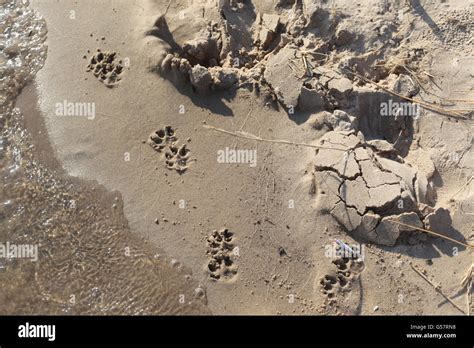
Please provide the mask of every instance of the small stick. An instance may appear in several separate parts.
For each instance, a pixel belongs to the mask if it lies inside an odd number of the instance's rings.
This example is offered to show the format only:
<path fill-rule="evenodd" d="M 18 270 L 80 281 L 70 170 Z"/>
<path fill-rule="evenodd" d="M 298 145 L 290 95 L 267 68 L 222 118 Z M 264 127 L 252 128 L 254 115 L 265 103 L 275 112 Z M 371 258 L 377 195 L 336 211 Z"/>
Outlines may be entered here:
<path fill-rule="evenodd" d="M 461 242 L 439 233 L 425 229 L 411 225 L 400 222 L 395 220 L 389 219 L 386 220 L 392 222 L 399 224 L 400 225 L 401 225 L 412 228 L 416 230 L 430 234 L 450 241 L 455 243 L 469 248 L 474 249 L 474 246 L 472 245 Z"/>
<path fill-rule="evenodd" d="M 474 176 L 471 176 L 471 178 L 467 180 L 467 182 L 463 185 L 462 185 L 460 189 L 451 196 L 450 199 L 451 200 L 457 195 L 466 187 L 468 186 L 470 182 L 474 179 Z"/>
<path fill-rule="evenodd" d="M 164 15 L 166 16 L 169 9 L 171 5 L 172 1 L 173 0 L 169 0 L 169 1 L 165 10 Z"/>
<path fill-rule="evenodd" d="M 455 303 L 446 295 L 443 293 L 439 285 L 434 284 L 432 281 L 421 272 L 413 266 L 412 262 L 410 262 L 410 264 L 411 268 L 427 282 L 441 295 L 456 308 L 461 312 L 464 314 L 466 314 L 466 312 L 462 309 Z"/>
<path fill-rule="evenodd" d="M 472 264 L 466 273 L 461 282 L 461 290 L 465 288 L 466 288 L 466 293 L 467 311 L 467 315 L 470 315 L 471 301 L 471 296 L 472 282 L 474 271 L 474 264 Z"/>
<path fill-rule="evenodd" d="M 242 131 L 249 117 L 253 111 L 253 106 L 251 102 L 250 107 L 250 109 L 241 127 L 240 126 L 240 131 Z"/>
<path fill-rule="evenodd" d="M 467 315 L 470 316 L 471 302 L 471 294 L 472 282 L 472 278 L 469 283 L 466 295 L 467 305 Z"/>
<path fill-rule="evenodd" d="M 208 125 L 203 125 L 203 127 L 209 129 L 229 135 L 236 137 L 241 138 L 263 142 L 284 144 L 287 145 L 302 146 L 320 149 L 325 149 L 336 150 L 344 152 L 350 149 L 345 149 L 316 145 L 305 143 L 298 143 L 285 140 L 271 139 L 265 139 L 249 133 L 245 132 L 234 132 L 228 131 L 223 129 Z"/>

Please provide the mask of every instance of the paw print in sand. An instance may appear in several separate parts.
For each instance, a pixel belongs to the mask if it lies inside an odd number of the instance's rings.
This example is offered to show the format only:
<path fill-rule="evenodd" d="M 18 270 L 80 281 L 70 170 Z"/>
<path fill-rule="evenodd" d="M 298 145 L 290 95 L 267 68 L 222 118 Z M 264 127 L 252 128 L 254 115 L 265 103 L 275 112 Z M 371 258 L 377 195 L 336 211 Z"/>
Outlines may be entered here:
<path fill-rule="evenodd" d="M 170 126 L 166 126 L 152 133 L 149 137 L 148 142 L 150 146 L 158 152 L 164 153 L 165 167 L 171 170 L 175 170 L 179 173 L 185 172 L 188 167 L 187 163 L 190 155 L 190 151 L 185 144 L 179 146 L 177 143 L 178 139 L 175 134 L 174 129 Z"/>
<path fill-rule="evenodd" d="M 190 150 L 186 148 L 185 143 L 179 147 L 173 145 L 169 147 L 165 154 L 165 164 L 168 169 L 173 169 L 180 173 L 185 171 L 187 168 L 187 163 L 190 154 Z"/>
<path fill-rule="evenodd" d="M 156 151 L 161 152 L 166 147 L 173 145 L 177 140 L 174 129 L 170 126 L 166 126 L 156 131 L 150 135 L 149 139 L 149 143 Z"/>
<path fill-rule="evenodd" d="M 332 261 L 334 268 L 320 279 L 321 290 L 328 299 L 332 299 L 338 295 L 343 294 L 352 290 L 353 281 L 357 280 L 364 268 L 364 263 L 363 261 L 346 258 L 338 258 Z"/>
<path fill-rule="evenodd" d="M 237 273 L 237 267 L 232 257 L 234 248 L 233 239 L 233 233 L 226 229 L 214 230 L 207 239 L 208 246 L 207 253 L 210 257 L 207 267 L 211 278 L 215 280 L 232 279 Z"/>
<path fill-rule="evenodd" d="M 123 66 L 121 60 L 117 61 L 117 52 L 112 52 L 102 51 L 98 49 L 96 54 L 93 55 L 87 68 L 87 71 L 91 71 L 98 80 L 103 83 L 108 87 L 111 88 L 117 85 L 117 83 L 121 80 L 121 76 L 123 72 Z"/>

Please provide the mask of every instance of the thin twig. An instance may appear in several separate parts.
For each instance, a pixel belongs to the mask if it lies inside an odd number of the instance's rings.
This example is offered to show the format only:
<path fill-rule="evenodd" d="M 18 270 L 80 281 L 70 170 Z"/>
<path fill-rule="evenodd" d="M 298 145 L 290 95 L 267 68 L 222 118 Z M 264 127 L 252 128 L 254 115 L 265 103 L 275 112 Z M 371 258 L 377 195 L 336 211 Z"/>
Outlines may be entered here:
<path fill-rule="evenodd" d="M 471 295 L 472 283 L 474 272 L 474 264 L 472 264 L 464 276 L 461 282 L 461 289 L 462 291 L 465 287 L 466 289 L 466 295 L 467 309 L 467 313 L 468 317 L 470 315 L 471 303 Z"/>
<path fill-rule="evenodd" d="M 171 5 L 172 1 L 173 0 L 169 0 L 169 1 L 165 10 L 164 15 L 166 16 L 169 9 Z"/>
<path fill-rule="evenodd" d="M 462 185 L 460 189 L 453 194 L 450 198 L 451 201 L 456 195 L 457 195 L 466 187 L 468 186 L 470 182 L 474 179 L 474 176 L 471 176 L 464 185 Z"/>
<path fill-rule="evenodd" d="M 240 131 L 241 132 L 233 132 L 223 129 L 208 125 L 203 125 L 203 127 L 209 129 L 226 134 L 232 136 L 245 139 L 263 142 L 283 144 L 286 145 L 301 146 L 322 149 L 336 150 L 344 152 L 350 149 L 349 148 L 345 149 L 324 146 L 305 143 L 298 143 L 285 140 L 273 139 L 265 139 L 249 133 Z"/>
<path fill-rule="evenodd" d="M 462 309 L 446 295 L 443 293 L 439 285 L 434 284 L 432 281 L 421 272 L 413 266 L 413 265 L 410 261 L 410 264 L 411 268 L 427 282 L 441 295 L 456 308 L 461 312 L 464 314 L 466 314 L 466 312 Z"/>
<path fill-rule="evenodd" d="M 240 131 L 242 131 L 245 126 L 246 123 L 249 117 L 253 111 L 253 105 L 251 102 L 250 107 L 250 109 L 241 127 L 240 126 Z"/>
<path fill-rule="evenodd" d="M 409 227 L 416 230 L 430 234 L 450 241 L 455 243 L 469 248 L 474 249 L 474 246 L 472 245 L 461 242 L 439 233 L 425 229 L 411 225 L 387 218 L 386 220 L 392 222 L 402 225 L 406 227 Z"/>
<path fill-rule="evenodd" d="M 471 300 L 472 278 L 469 283 L 466 295 L 467 305 L 468 310 L 467 311 L 467 315 L 470 316 L 471 302 Z"/>

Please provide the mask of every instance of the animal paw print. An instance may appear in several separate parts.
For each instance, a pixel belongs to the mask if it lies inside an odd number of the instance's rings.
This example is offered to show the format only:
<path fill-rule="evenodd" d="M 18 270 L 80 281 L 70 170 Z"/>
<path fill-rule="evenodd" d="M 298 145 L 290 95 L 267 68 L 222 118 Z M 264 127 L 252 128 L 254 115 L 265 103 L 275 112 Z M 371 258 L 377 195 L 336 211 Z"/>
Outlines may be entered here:
<path fill-rule="evenodd" d="M 187 164 L 190 154 L 190 150 L 184 144 L 180 146 L 177 145 L 178 140 L 174 130 L 171 126 L 165 126 L 165 127 L 154 132 L 149 136 L 148 142 L 152 148 L 161 153 L 164 153 L 166 169 L 175 170 L 179 173 L 185 172 L 188 167 Z"/>
<path fill-rule="evenodd" d="M 166 126 L 163 128 L 158 130 L 150 135 L 149 139 L 149 143 L 156 151 L 161 152 L 166 147 L 174 146 L 173 145 L 177 140 L 174 129 L 170 126 Z"/>
<path fill-rule="evenodd" d="M 359 277 L 364 268 L 364 263 L 363 261 L 346 258 L 338 258 L 332 261 L 335 269 L 320 279 L 321 290 L 330 300 L 340 293 L 343 293 L 351 291 L 353 282 Z"/>
<path fill-rule="evenodd" d="M 118 53 L 112 52 L 102 52 L 99 48 L 96 54 L 92 57 L 86 71 L 91 71 L 98 80 L 103 83 L 110 88 L 115 86 L 121 80 L 121 76 L 123 72 L 123 66 L 121 60 L 117 62 L 116 58 Z"/>
<path fill-rule="evenodd" d="M 207 253 L 210 257 L 208 264 L 208 269 L 211 279 L 218 280 L 226 279 L 228 280 L 233 278 L 237 273 L 237 266 L 232 258 L 232 254 L 234 249 L 233 240 L 233 233 L 226 229 L 218 230 L 214 230 L 207 239 L 208 247 Z"/>
<path fill-rule="evenodd" d="M 173 169 L 180 173 L 184 172 L 187 168 L 187 160 L 189 159 L 190 151 L 191 150 L 187 149 L 185 143 L 178 148 L 177 146 L 173 145 L 169 147 L 165 154 L 165 164 L 168 169 Z"/>

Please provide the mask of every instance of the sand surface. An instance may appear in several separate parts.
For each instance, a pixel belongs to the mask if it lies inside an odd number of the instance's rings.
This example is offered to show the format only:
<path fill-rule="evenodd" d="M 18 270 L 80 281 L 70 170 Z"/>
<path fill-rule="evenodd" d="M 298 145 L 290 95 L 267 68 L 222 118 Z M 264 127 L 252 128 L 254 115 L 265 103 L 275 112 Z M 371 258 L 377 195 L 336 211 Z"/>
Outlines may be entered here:
<path fill-rule="evenodd" d="M 180 55 L 164 38 L 161 26 L 157 36 L 146 35 L 163 17 L 178 47 L 185 47 L 210 20 L 220 23 L 219 1 L 188 2 L 139 0 L 59 1 L 33 0 L 31 6 L 47 21 L 47 59 L 33 82 L 20 94 L 17 104 L 35 148 L 31 156 L 48 168 L 78 179 L 87 191 L 101 185 L 88 201 L 100 202 L 101 210 L 90 217 L 113 225 L 117 219 L 127 238 L 136 238 L 137 252 L 152 255 L 145 261 L 122 266 L 134 276 L 116 283 L 112 278 L 93 277 L 93 268 L 104 262 L 103 249 L 99 249 L 90 274 L 84 281 L 88 290 L 101 278 L 110 305 L 95 305 L 100 313 L 329 314 L 462 314 L 411 268 L 411 262 L 444 290 L 466 312 L 466 292 L 460 289 L 461 280 L 473 261 L 472 248 L 411 231 L 412 239 L 397 238 L 388 230 L 389 239 L 347 227 L 342 220 L 355 205 L 363 213 L 372 206 L 386 214 L 382 201 L 395 204 L 397 200 L 388 198 L 388 186 L 372 196 L 373 201 L 362 206 L 364 186 L 360 190 L 345 168 L 338 173 L 350 187 L 338 213 L 321 180 L 322 173 L 333 172 L 340 152 L 325 153 L 310 146 L 259 141 L 220 132 L 205 126 L 276 140 L 320 146 L 322 138 L 353 130 L 349 122 L 334 124 L 320 120 L 342 109 L 359 121 L 366 117 L 365 140 L 386 138 L 392 151 L 399 151 L 402 163 L 428 178 L 430 194 L 425 203 L 433 210 L 445 207 L 452 222 L 449 226 L 432 223 L 431 229 L 466 244 L 473 242 L 474 195 L 472 178 L 474 166 L 472 147 L 473 53 L 472 25 L 467 19 L 474 9 L 464 2 L 411 1 L 411 5 L 373 0 L 357 5 L 350 1 L 323 2 L 315 18 L 325 23 L 313 30 L 323 39 L 337 35 L 329 48 L 322 44 L 327 60 L 307 60 L 320 69 L 336 68 L 341 61 L 379 49 L 393 77 L 385 71 L 364 76 L 392 89 L 391 79 L 403 74 L 425 87 L 411 96 L 462 114 L 462 118 L 422 108 L 420 117 L 409 124 L 399 143 L 391 147 L 398 135 L 398 124 L 376 128 L 374 119 L 380 110 L 374 95 L 376 86 L 349 79 L 354 76 L 336 76 L 322 91 L 324 104 L 300 96 L 305 59 L 296 58 L 300 72 L 289 78 L 285 55 L 273 47 L 268 33 L 258 26 L 260 47 L 254 57 L 261 63 L 249 62 L 248 71 L 265 64 L 265 84 L 251 80 L 252 88 L 224 88 L 224 79 L 209 86 L 189 78 L 181 59 L 181 72 L 164 68 L 167 54 Z M 250 1 L 224 1 L 223 10 L 229 23 L 230 53 L 212 67 L 206 56 L 202 73 L 218 74 L 234 58 L 233 45 L 252 45 L 252 37 L 256 19 L 246 12 Z M 118 79 L 101 83 L 87 67 L 96 51 L 116 53 L 121 69 Z M 311 41 L 288 16 L 292 1 L 258 1 L 252 13 L 271 14 L 289 22 L 285 29 Z M 339 239 L 350 245 L 363 244 L 364 261 L 328 257 L 326 249 Z M 58 104 L 68 103 L 94 103 L 95 116 L 58 116 Z M 241 149 L 257 153 L 255 163 L 221 163 L 218 152 Z M 58 306 L 46 301 L 36 311 L 48 313 L 64 310 L 89 314 L 91 299 L 84 295 L 82 306 Z M 157 150 L 150 146 L 150 135 L 168 126 L 172 128 L 173 143 Z M 188 152 L 173 170 L 166 167 L 166 152 L 184 144 Z M 50 297 L 66 303 L 72 292 L 84 288 L 78 284 L 76 290 L 49 288 Z M 415 54 L 423 49 L 422 58 L 401 60 L 404 53 Z M 23 312 L 20 299 L 17 308 L 0 307 L 7 313 Z M 346 28 L 355 28 L 357 36 L 344 40 Z M 149 273 L 152 266 L 160 270 L 155 282 Z M 127 291 L 112 295 L 121 284 L 128 284 Z M 188 52 L 186 58 L 192 66 L 197 58 Z M 410 76 L 402 66 L 419 69 Z M 303 11 L 310 9 L 313 2 L 304 1 Z M 240 78 L 247 73 L 240 66 L 236 73 Z M 356 158 L 354 171 L 359 171 L 360 158 Z M 431 163 L 437 170 L 427 176 Z M 335 28 L 330 20 L 340 17 Z M 226 69 L 225 79 L 235 73 Z M 260 96 L 255 91 L 255 82 L 261 89 Z M 419 192 L 414 204 L 422 203 Z M 183 305 L 179 294 L 187 294 Z M 48 266 L 39 266 L 48 275 Z M 120 266 L 110 272 L 120 274 Z M 158 290 L 165 282 L 167 291 Z"/>

